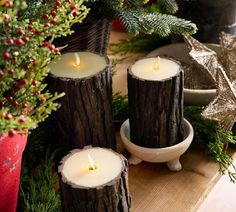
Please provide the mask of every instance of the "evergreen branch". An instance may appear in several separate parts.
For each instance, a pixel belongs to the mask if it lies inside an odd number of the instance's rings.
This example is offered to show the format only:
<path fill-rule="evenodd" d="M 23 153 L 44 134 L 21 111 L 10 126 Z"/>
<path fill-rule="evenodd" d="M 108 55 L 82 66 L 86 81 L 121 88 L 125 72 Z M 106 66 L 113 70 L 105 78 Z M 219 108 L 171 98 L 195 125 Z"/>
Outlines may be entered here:
<path fill-rule="evenodd" d="M 153 35 L 140 35 L 133 37 L 129 39 L 123 39 L 121 40 L 117 43 L 112 43 L 109 45 L 109 49 L 113 55 L 118 54 L 124 55 L 130 52 L 149 52 L 169 42 L 169 38 L 164 38 L 159 36 L 155 34 L 151 34 Z"/>
<path fill-rule="evenodd" d="M 196 33 L 196 28 L 195 24 L 194 24 L 189 21 L 175 17 L 175 16 L 158 13 L 153 13 L 149 14 L 144 14 L 142 18 L 144 23 L 145 20 L 145 24 L 148 25 L 148 28 L 154 30 L 149 32 L 152 33 L 156 33 L 161 36 L 167 36 L 171 34 L 171 33 L 180 34 L 191 34 Z"/>
<path fill-rule="evenodd" d="M 203 148 L 219 165 L 219 173 L 223 174 L 227 173 L 231 181 L 235 183 L 236 181 L 236 167 L 232 163 L 233 161 L 232 157 L 227 151 L 226 145 L 230 144 L 236 144 L 236 136 L 231 132 L 224 132 L 220 129 L 218 124 L 214 121 L 203 119 L 201 115 L 202 108 L 197 106 L 185 106 L 184 111 L 185 117 L 189 120 L 193 127 L 194 131 L 194 137 L 193 144 Z M 123 120 L 127 118 L 128 114 L 128 107 L 127 96 L 123 96 L 119 93 L 115 93 L 113 96 L 113 102 L 112 106 L 113 108 L 113 112 L 117 120 Z M 228 166 L 232 165 L 232 171 Z"/>
<path fill-rule="evenodd" d="M 122 120 L 122 121 L 127 119 L 128 117 L 128 99 L 127 95 L 123 95 L 119 92 L 117 92 L 113 94 L 112 104 L 112 108 L 113 120 Z"/>
<path fill-rule="evenodd" d="M 233 132 L 224 132 L 220 129 L 218 124 L 214 121 L 204 119 L 201 115 L 202 108 L 197 106 L 186 106 L 184 111 L 185 117 L 189 120 L 192 125 L 194 129 L 194 141 L 193 139 L 194 144 L 198 146 L 203 148 L 219 165 L 219 173 L 224 175 L 226 171 L 232 182 L 236 182 L 236 171 L 234 165 L 232 172 L 229 168 L 230 165 L 232 165 L 233 160 L 231 156 L 227 151 L 228 144 L 236 144 L 236 136 L 233 135 Z"/>
<path fill-rule="evenodd" d="M 117 11 L 117 14 L 119 18 L 122 22 L 124 26 L 128 32 L 135 35 L 139 34 L 139 23 L 138 19 L 139 15 L 139 11 L 134 9 L 130 9 L 122 8 L 121 10 Z"/>
<path fill-rule="evenodd" d="M 195 24 L 194 24 L 189 21 L 184 20 L 171 15 L 162 14 L 157 12 L 153 13 L 147 13 L 143 11 L 145 10 L 138 8 L 139 9 L 122 8 L 118 11 L 116 11 L 118 16 L 124 25 L 124 26 L 128 32 L 132 34 L 137 35 L 140 33 L 149 34 L 155 33 L 163 37 L 165 37 L 171 34 L 171 33 L 180 34 L 191 34 L 195 33 L 197 28 L 196 28 Z"/>
<path fill-rule="evenodd" d="M 33 175 L 30 175 L 30 170 L 27 170 L 27 166 L 24 164 L 23 169 L 22 179 L 26 177 L 27 181 L 21 181 L 20 191 L 20 195 L 21 203 L 24 207 L 24 211 L 29 212 L 37 212 L 41 211 L 48 212 L 56 212 L 60 211 L 61 204 L 59 192 L 54 189 L 58 183 L 59 180 L 57 174 L 53 170 L 54 163 L 53 161 L 54 153 L 50 154 L 48 150 L 47 152 L 44 161 L 34 170 Z"/>
<path fill-rule="evenodd" d="M 164 12 L 167 12 L 173 14 L 177 12 L 178 8 L 178 6 L 175 0 L 159 0 L 160 5 L 161 5 Z"/>
<path fill-rule="evenodd" d="M 165 12 L 173 13 L 177 11 L 178 7 L 175 0 L 162 0 L 158 1 L 158 7 L 156 3 L 154 8 L 155 12 L 150 12 L 150 6 L 143 7 L 143 5 L 148 2 L 144 0 L 116 0 L 112 1 L 108 0 L 99 0 L 93 6 L 91 1 L 89 1 L 95 10 L 99 8 L 106 17 L 110 19 L 119 18 L 128 32 L 134 35 L 142 34 L 150 34 L 155 33 L 163 37 L 170 35 L 171 33 L 182 34 L 192 34 L 196 33 L 197 28 L 195 24 L 194 24 L 189 21 L 184 20 L 171 15 L 159 13 L 158 10 L 161 5 Z"/>

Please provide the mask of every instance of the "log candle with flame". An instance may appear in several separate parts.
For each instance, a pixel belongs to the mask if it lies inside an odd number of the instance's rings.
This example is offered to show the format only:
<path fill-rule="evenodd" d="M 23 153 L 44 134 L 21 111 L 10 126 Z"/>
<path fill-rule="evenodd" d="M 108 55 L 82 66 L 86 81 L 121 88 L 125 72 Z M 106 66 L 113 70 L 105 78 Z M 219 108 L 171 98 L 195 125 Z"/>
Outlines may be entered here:
<path fill-rule="evenodd" d="M 129 105 L 130 131 L 131 141 L 140 146 L 152 148 L 159 148 L 171 146 L 176 144 L 183 140 L 183 73 L 180 64 L 176 61 L 169 58 L 151 57 L 138 60 L 128 69 L 128 93 Z"/>
<path fill-rule="evenodd" d="M 54 135 L 57 144 L 56 147 L 62 150 L 61 156 L 63 156 L 70 150 L 76 148 L 82 148 L 87 145 L 103 147 L 114 149 L 116 148 L 115 138 L 113 129 L 112 120 L 111 104 L 112 100 L 112 80 L 109 61 L 108 58 L 100 55 L 89 52 L 74 52 L 62 55 L 61 59 L 49 65 L 50 71 L 47 83 L 48 83 L 48 87 L 51 92 L 65 92 L 65 96 L 58 100 L 61 106 L 57 112 L 52 116 L 53 124 L 56 134 Z"/>
<path fill-rule="evenodd" d="M 102 212 L 106 211 L 111 212 L 128 212 L 130 207 L 130 201 L 128 185 L 128 164 L 126 159 L 121 155 L 115 152 L 110 149 L 85 147 L 84 149 L 76 149 L 71 151 L 68 155 L 63 158 L 59 167 L 59 171 L 61 175 L 61 185 L 62 203 L 63 211 L 68 212 L 72 212 L 76 211 L 83 212 Z"/>

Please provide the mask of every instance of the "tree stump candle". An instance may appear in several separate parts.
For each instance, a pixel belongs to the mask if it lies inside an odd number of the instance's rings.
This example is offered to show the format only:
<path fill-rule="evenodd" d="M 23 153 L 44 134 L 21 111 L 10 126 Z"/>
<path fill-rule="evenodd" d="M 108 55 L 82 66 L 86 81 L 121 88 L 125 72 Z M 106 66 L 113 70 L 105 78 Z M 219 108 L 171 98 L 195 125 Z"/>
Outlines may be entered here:
<path fill-rule="evenodd" d="M 182 141 L 184 136 L 183 119 L 183 72 L 179 63 L 172 59 L 155 57 L 149 57 L 151 58 L 146 58 L 136 61 L 128 70 L 128 92 L 129 108 L 130 130 L 131 141 L 140 146 L 152 148 L 160 148 L 174 145 Z"/>
<path fill-rule="evenodd" d="M 88 52 L 79 52 L 75 53 L 67 53 L 62 56 L 60 60 L 50 64 L 50 73 L 47 82 L 50 92 L 65 92 L 65 96 L 59 99 L 59 102 L 61 106 L 56 112 L 52 114 L 52 124 L 55 130 L 56 147 L 61 149 L 61 156 L 67 154 L 69 150 L 76 148 L 82 148 L 88 145 L 103 147 L 107 147 L 112 149 L 116 149 L 115 135 L 114 134 L 112 120 L 112 110 L 111 106 L 112 102 L 112 78 L 108 58 L 100 55 Z"/>
<path fill-rule="evenodd" d="M 60 187 L 61 185 L 62 203 L 63 211 L 68 212 L 105 212 L 103 211 L 112 212 L 128 212 L 130 208 L 130 199 L 128 185 L 128 161 L 122 156 L 110 149 L 100 148 L 89 148 L 72 150 L 68 155 L 63 158 L 59 167 L 59 172 L 61 175 Z"/>

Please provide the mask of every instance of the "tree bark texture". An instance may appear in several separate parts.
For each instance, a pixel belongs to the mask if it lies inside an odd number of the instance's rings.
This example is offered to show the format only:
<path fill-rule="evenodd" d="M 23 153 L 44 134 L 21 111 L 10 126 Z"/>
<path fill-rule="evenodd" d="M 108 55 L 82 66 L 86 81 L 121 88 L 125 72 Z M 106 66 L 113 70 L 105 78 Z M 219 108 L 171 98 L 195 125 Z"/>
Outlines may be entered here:
<path fill-rule="evenodd" d="M 130 68 L 128 71 L 128 92 L 129 108 L 130 134 L 132 142 L 140 146 L 151 148 L 160 148 L 174 145 L 182 141 L 184 136 L 183 119 L 183 74 L 182 70 L 174 76 L 168 79 L 161 81 L 153 81 L 140 79 L 133 75 Z"/>
<path fill-rule="evenodd" d="M 112 80 L 110 68 L 106 67 L 104 70 L 90 77 L 79 79 L 62 78 L 51 74 L 48 77 L 47 82 L 50 92 L 65 92 L 66 95 L 58 100 L 60 107 L 57 111 L 52 113 L 50 121 L 54 129 L 54 147 L 60 149 L 59 157 L 66 155 L 69 150 L 76 148 L 82 148 L 87 145 L 110 148 L 114 150 L 116 149 L 116 144 L 112 121 Z"/>
<path fill-rule="evenodd" d="M 104 185 L 100 186 L 96 188 L 91 188 L 79 187 L 79 186 L 67 181 L 65 177 L 61 176 L 60 185 L 61 192 L 62 198 L 62 207 L 64 212 L 126 212 L 130 211 L 131 201 L 129 194 L 128 181 L 128 161 L 121 155 L 123 161 L 124 167 L 120 175 L 116 178 Z M 60 167 L 59 170 L 60 173 Z"/>

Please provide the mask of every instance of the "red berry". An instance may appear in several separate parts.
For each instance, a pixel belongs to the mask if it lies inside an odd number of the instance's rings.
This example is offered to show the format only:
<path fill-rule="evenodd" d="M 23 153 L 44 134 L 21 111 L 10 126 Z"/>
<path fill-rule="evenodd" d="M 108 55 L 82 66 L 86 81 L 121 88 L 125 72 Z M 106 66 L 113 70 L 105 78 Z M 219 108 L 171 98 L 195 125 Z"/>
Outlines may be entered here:
<path fill-rule="evenodd" d="M 8 51 L 4 51 L 6 52 L 3 52 L 2 57 L 5 59 L 9 59 L 11 55 L 10 54 Z"/>
<path fill-rule="evenodd" d="M 3 7 L 7 7 L 5 8 L 12 7 L 13 6 L 13 2 L 8 0 L 4 2 L 6 3 L 3 4 Z"/>
<path fill-rule="evenodd" d="M 75 17 L 76 17 L 80 14 L 76 11 L 75 11 L 71 14 Z"/>
<path fill-rule="evenodd" d="M 16 40 L 16 44 L 19 45 L 25 44 L 24 43 L 24 42 L 21 38 L 17 38 Z"/>
<path fill-rule="evenodd" d="M 51 14 L 54 18 L 57 14 L 56 11 L 52 10 L 54 11 L 51 11 Z"/>
<path fill-rule="evenodd" d="M 58 9 L 58 5 L 54 4 L 53 8 L 56 10 Z"/>
<path fill-rule="evenodd" d="M 41 32 L 38 28 L 37 30 L 36 28 L 35 33 L 37 35 L 41 34 Z"/>
<path fill-rule="evenodd" d="M 24 30 L 22 29 L 18 29 L 17 32 L 19 35 L 23 35 L 24 34 Z"/>
<path fill-rule="evenodd" d="M 49 44 L 46 40 L 44 43 L 43 41 L 43 46 L 46 47 L 48 47 Z"/>
<path fill-rule="evenodd" d="M 7 97 L 13 97 L 15 93 L 16 92 L 12 89 L 10 89 L 7 93 Z"/>
<path fill-rule="evenodd" d="M 5 102 L 1 101 L 0 102 L 0 108 L 4 107 L 5 106 Z"/>
<path fill-rule="evenodd" d="M 51 19 L 50 23 L 54 25 L 55 23 L 56 25 L 57 20 L 58 19 L 55 18 Z"/>
<path fill-rule="evenodd" d="M 57 6 L 60 6 L 61 5 L 61 1 L 58 0 L 56 3 Z"/>
<path fill-rule="evenodd" d="M 11 59 L 12 62 L 16 62 L 16 57 L 14 57 L 12 58 Z"/>
<path fill-rule="evenodd" d="M 14 107 L 17 107 L 19 105 L 18 101 L 14 101 L 13 104 Z"/>
<path fill-rule="evenodd" d="M 37 81 L 33 80 L 32 83 L 33 86 L 36 86 L 37 85 Z"/>
<path fill-rule="evenodd" d="M 9 22 L 10 18 L 10 15 L 8 14 L 3 14 L 3 21 L 6 22 L 4 23 Z"/>
<path fill-rule="evenodd" d="M 44 27 L 50 27 L 50 23 L 46 23 L 45 22 Z"/>
<path fill-rule="evenodd" d="M 44 15 L 43 13 L 43 18 L 46 19 L 48 19 L 49 15 L 45 13 Z"/>
<path fill-rule="evenodd" d="M 13 90 L 16 91 L 20 89 L 20 84 L 19 83 L 15 83 L 13 86 Z"/>
<path fill-rule="evenodd" d="M 9 45 L 13 45 L 14 44 L 14 40 L 10 38 L 7 40 L 7 42 Z"/>
<path fill-rule="evenodd" d="M 20 85 L 23 86 L 27 84 L 27 80 L 25 79 L 21 79 L 19 82 Z"/>
<path fill-rule="evenodd" d="M 71 5 L 70 9 L 73 10 L 77 9 L 77 5 Z"/>
<path fill-rule="evenodd" d="M 24 37 L 23 40 L 25 43 L 28 43 L 30 39 L 28 38 L 30 37 Z"/>
<path fill-rule="evenodd" d="M 71 3 L 71 0 L 66 0 L 67 3 Z"/>
<path fill-rule="evenodd" d="M 2 70 L 0 70 L 0 78 L 3 77 L 4 74 Z"/>
<path fill-rule="evenodd" d="M 40 95 L 41 94 L 40 90 L 36 90 L 35 93 L 35 95 Z"/>
<path fill-rule="evenodd" d="M 54 51 L 54 52 L 58 53 L 56 52 L 59 52 L 59 48 L 55 48 Z"/>
<path fill-rule="evenodd" d="M 13 70 L 12 68 L 8 70 L 8 74 L 10 75 L 14 74 L 14 68 Z"/>
<path fill-rule="evenodd" d="M 25 71 L 31 70 L 30 69 L 30 67 L 27 63 L 24 67 Z"/>
<path fill-rule="evenodd" d="M 23 103 L 22 106 L 23 110 L 24 109 L 28 107 L 27 103 Z"/>
<path fill-rule="evenodd" d="M 32 30 L 33 29 L 33 25 L 29 24 L 28 27 L 29 30 Z"/>
<path fill-rule="evenodd" d="M 13 5 L 14 5 L 12 1 L 9 1 L 9 7 L 13 7 Z"/>
<path fill-rule="evenodd" d="M 15 130 L 12 129 L 8 131 L 8 135 L 9 137 L 13 137 L 16 133 Z"/>
<path fill-rule="evenodd" d="M 9 120 L 12 119 L 12 115 L 10 114 L 6 114 L 5 116 L 5 120 Z"/>
<path fill-rule="evenodd" d="M 10 103 L 11 102 L 13 101 L 13 97 L 12 96 L 8 96 L 7 99 Z"/>
<path fill-rule="evenodd" d="M 21 116 L 19 119 L 20 124 L 21 123 L 25 123 L 26 119 L 24 116 Z"/>
<path fill-rule="evenodd" d="M 48 47 L 50 51 L 54 51 L 56 47 L 54 47 L 56 46 L 52 44 L 48 46 Z"/>

